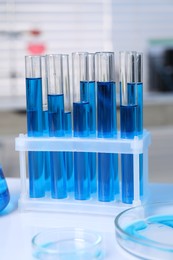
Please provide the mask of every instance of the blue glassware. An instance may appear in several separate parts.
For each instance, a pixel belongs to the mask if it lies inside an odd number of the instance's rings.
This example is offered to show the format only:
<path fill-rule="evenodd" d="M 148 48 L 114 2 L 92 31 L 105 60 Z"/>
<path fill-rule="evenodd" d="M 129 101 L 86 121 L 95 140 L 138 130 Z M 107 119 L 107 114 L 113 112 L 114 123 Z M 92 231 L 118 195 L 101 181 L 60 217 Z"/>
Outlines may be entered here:
<path fill-rule="evenodd" d="M 7 184 L 3 173 L 2 167 L 0 164 L 0 211 L 2 211 L 8 204 L 10 200 L 10 196 Z"/>

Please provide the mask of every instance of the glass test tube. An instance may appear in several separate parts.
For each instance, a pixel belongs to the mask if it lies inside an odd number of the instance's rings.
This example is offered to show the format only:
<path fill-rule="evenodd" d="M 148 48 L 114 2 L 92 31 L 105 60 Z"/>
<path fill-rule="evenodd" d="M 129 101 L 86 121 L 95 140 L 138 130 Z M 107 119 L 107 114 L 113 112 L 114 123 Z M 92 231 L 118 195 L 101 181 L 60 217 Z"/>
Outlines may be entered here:
<path fill-rule="evenodd" d="M 137 132 L 139 136 L 143 134 L 143 54 L 139 52 L 137 52 L 136 54 L 136 58 L 137 80 L 136 78 L 137 82 L 138 102 L 137 117 Z M 143 159 L 143 154 L 140 154 L 139 156 L 139 160 L 140 178 L 140 195 L 143 196 Z"/>
<path fill-rule="evenodd" d="M 72 111 L 71 102 L 71 90 L 70 85 L 69 66 L 69 55 L 65 54 L 62 54 L 62 81 L 64 97 L 64 132 L 66 137 L 71 137 L 72 135 L 72 114 L 71 109 Z M 73 164 L 73 153 L 71 152 L 66 152 L 64 153 L 65 159 L 65 163 L 67 178 L 67 189 L 69 192 L 73 191 L 74 187 L 74 183 Z"/>
<path fill-rule="evenodd" d="M 81 101 L 81 82 L 87 81 L 87 53 L 72 53 L 72 69 L 73 91 L 73 121 L 74 137 L 80 137 L 84 138 L 89 136 L 89 101 Z M 90 198 L 91 189 L 90 184 L 90 177 L 89 158 L 88 153 L 84 152 L 74 152 L 74 193 L 75 199 L 81 200 L 85 200 Z"/>
<path fill-rule="evenodd" d="M 60 137 L 64 136 L 64 99 L 62 81 L 62 58 L 61 54 L 51 54 L 46 56 L 46 61 L 48 81 L 48 109 L 49 131 L 49 136 L 54 137 Z M 50 152 L 51 156 L 51 192 L 52 198 L 57 198 L 59 199 L 67 197 L 67 184 L 66 182 L 67 178 L 66 174 L 65 165 L 64 152 Z"/>
<path fill-rule="evenodd" d="M 143 133 L 143 54 L 139 52 L 137 52 L 136 55 L 136 64 L 137 76 L 136 80 L 137 82 L 138 102 L 137 119 L 138 117 L 137 127 L 138 135 L 142 135 Z"/>
<path fill-rule="evenodd" d="M 48 135 L 49 137 L 49 132 L 48 113 L 48 95 L 47 90 L 48 92 L 47 80 L 46 61 L 46 56 L 41 56 L 41 71 L 42 89 L 42 96 L 43 114 L 43 135 L 47 137 Z M 50 163 L 50 152 L 44 152 L 44 163 L 45 179 L 46 191 L 50 191 L 50 172 L 51 168 Z"/>
<path fill-rule="evenodd" d="M 96 70 L 97 92 L 97 118 L 98 138 L 114 138 L 117 133 L 116 110 L 116 94 L 115 75 L 114 52 L 101 52 L 96 54 Z M 119 193 L 118 182 L 118 154 L 98 153 L 98 199 L 101 201 L 110 201 L 114 200 L 114 195 Z"/>
<path fill-rule="evenodd" d="M 42 112 L 42 93 L 41 70 L 41 56 L 25 56 L 25 65 L 26 87 L 26 97 L 27 127 L 28 137 L 38 137 L 43 136 Z M 43 156 L 43 152 L 38 152 L 28 151 L 28 161 L 29 183 L 29 189 L 30 197 L 34 198 L 43 197 L 45 194 L 45 182 L 44 169 Z"/>
<path fill-rule="evenodd" d="M 121 138 L 129 139 L 133 139 L 137 134 L 137 96 L 136 73 L 136 52 L 120 52 L 120 122 Z M 121 154 L 121 163 L 122 177 L 121 175 L 122 183 L 122 202 L 130 204 L 133 202 L 134 196 L 134 190 L 133 183 L 134 179 L 133 170 L 133 154 Z"/>
<path fill-rule="evenodd" d="M 81 94 L 80 100 L 83 101 L 89 102 L 89 136 L 92 137 L 96 137 L 96 96 L 95 77 L 95 54 L 93 53 L 88 53 L 87 58 L 87 67 L 86 78 L 84 78 L 84 80 L 80 82 L 80 96 Z M 96 191 L 97 186 L 96 177 L 96 153 L 88 153 L 89 166 L 90 170 L 91 191 L 91 193 L 95 193 Z"/>

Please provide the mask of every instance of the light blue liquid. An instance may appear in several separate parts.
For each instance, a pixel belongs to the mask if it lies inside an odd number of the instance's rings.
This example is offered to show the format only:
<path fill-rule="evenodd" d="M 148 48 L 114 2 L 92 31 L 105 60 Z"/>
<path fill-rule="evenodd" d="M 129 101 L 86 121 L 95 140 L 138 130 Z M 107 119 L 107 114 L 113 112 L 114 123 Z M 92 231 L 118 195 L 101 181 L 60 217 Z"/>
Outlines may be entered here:
<path fill-rule="evenodd" d="M 64 153 L 62 152 L 50 152 L 51 168 L 51 192 L 52 198 L 57 198 L 59 199 L 67 197 L 67 178 L 66 173 L 65 162 Z M 52 137 L 60 137 L 64 136 L 64 97 L 61 93 L 61 95 L 48 95 L 48 108 L 49 130 L 49 135 Z"/>
<path fill-rule="evenodd" d="M 122 202 L 125 203 L 131 204 L 132 203 L 134 198 L 133 173 L 133 154 L 122 154 L 121 157 L 122 180 Z M 133 139 L 137 132 L 136 130 L 136 126 L 137 120 L 136 122 L 137 110 L 137 105 L 131 105 L 127 106 L 120 106 L 121 129 L 121 137 L 124 138 L 129 139 Z"/>
<path fill-rule="evenodd" d="M 1 165 L 0 168 L 0 211 L 2 211 L 8 204 L 10 200 L 10 196 L 8 188 L 3 172 Z"/>
<path fill-rule="evenodd" d="M 80 95 L 81 101 L 84 101 L 89 102 L 89 136 L 91 137 L 95 137 L 96 135 L 96 98 L 95 81 L 81 81 L 80 84 Z M 89 161 L 90 174 L 91 184 L 91 192 L 94 193 L 96 192 L 96 153 L 88 153 Z"/>
<path fill-rule="evenodd" d="M 67 188 L 69 192 L 73 191 L 74 189 L 74 182 L 73 165 L 73 153 L 71 152 L 65 152 L 64 154 L 65 158 L 65 162 L 67 177 Z M 72 135 L 72 127 L 71 116 L 71 112 L 65 112 L 64 115 L 64 126 L 65 136 L 67 137 L 71 137 Z"/>
<path fill-rule="evenodd" d="M 27 128 L 28 136 L 31 137 L 31 136 L 38 137 L 43 136 L 43 132 L 42 109 L 42 87 L 41 78 L 26 78 L 26 95 L 27 123 Z M 29 187 L 30 197 L 35 198 L 43 197 L 45 194 L 45 180 L 43 164 L 44 162 L 44 157 L 42 152 L 28 152 L 28 161 L 29 183 Z"/>
<path fill-rule="evenodd" d="M 98 137 L 103 138 L 111 138 L 115 137 L 117 132 L 116 115 L 116 87 L 114 82 L 97 82 L 97 117 Z M 114 200 L 114 195 L 120 191 L 117 191 L 118 185 L 117 186 L 118 178 L 118 171 L 117 173 L 118 166 L 116 165 L 118 162 L 118 154 L 113 154 L 99 153 L 98 156 L 98 199 L 101 201 L 110 201 Z"/>
<path fill-rule="evenodd" d="M 80 200 L 85 200 L 90 198 L 91 189 L 90 184 L 89 160 L 88 153 L 82 152 L 74 152 L 74 187 L 75 199 Z M 74 136 L 77 137 L 88 137 L 89 135 L 89 102 L 78 102 L 74 103 L 73 104 L 73 116 Z"/>
<path fill-rule="evenodd" d="M 50 152 L 45 152 L 43 153 L 44 155 L 44 169 L 45 173 L 46 191 L 50 191 L 50 185 L 51 187 L 50 181 L 50 177 L 51 175 L 50 170 L 51 172 L 50 157 Z M 48 114 L 48 110 L 44 110 L 43 113 L 43 135 L 46 137 L 50 136 L 49 135 L 49 131 Z"/>
<path fill-rule="evenodd" d="M 136 237 L 137 238 L 142 238 L 143 240 L 147 240 L 147 242 L 151 241 L 152 242 L 153 241 L 165 244 L 169 244 L 171 249 L 171 245 L 173 245 L 173 241 L 172 237 L 173 231 L 173 216 L 171 215 L 159 215 L 157 216 L 149 217 L 145 219 L 138 221 L 135 222 L 125 228 L 125 232 Z"/>

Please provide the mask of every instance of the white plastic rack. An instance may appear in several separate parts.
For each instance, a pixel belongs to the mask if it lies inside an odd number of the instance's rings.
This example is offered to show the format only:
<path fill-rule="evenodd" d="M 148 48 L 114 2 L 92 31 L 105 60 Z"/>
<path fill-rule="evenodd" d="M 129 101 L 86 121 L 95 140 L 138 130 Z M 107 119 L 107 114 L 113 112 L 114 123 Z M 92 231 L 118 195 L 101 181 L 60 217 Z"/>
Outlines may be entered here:
<path fill-rule="evenodd" d="M 120 138 L 120 132 L 116 139 L 86 138 L 68 137 L 70 138 L 43 137 L 39 138 L 35 137 L 29 137 L 24 134 L 20 134 L 15 140 L 15 147 L 16 151 L 19 151 L 20 172 L 21 182 L 21 192 L 19 202 L 19 206 L 20 210 L 39 211 L 74 212 L 83 213 L 109 215 L 114 215 L 114 216 L 123 210 L 132 206 L 140 205 L 142 202 L 147 200 L 148 192 L 147 185 L 148 187 L 148 148 L 151 142 L 151 138 L 150 133 L 146 130 L 144 130 L 143 135 L 139 137 L 137 136 L 133 139 L 124 139 Z M 26 153 L 29 151 L 61 151 L 84 152 L 109 153 L 126 154 L 133 154 L 134 176 L 134 198 L 133 205 L 124 204 L 121 200 L 121 193 L 119 198 L 112 202 L 99 202 L 96 195 L 88 200 L 74 200 L 73 193 L 64 199 L 52 199 L 48 193 L 44 198 L 29 198 L 29 183 L 27 177 L 27 158 Z M 139 165 L 139 155 L 143 153 L 143 177 L 144 175 L 143 186 L 144 194 L 141 201 L 140 194 Z"/>

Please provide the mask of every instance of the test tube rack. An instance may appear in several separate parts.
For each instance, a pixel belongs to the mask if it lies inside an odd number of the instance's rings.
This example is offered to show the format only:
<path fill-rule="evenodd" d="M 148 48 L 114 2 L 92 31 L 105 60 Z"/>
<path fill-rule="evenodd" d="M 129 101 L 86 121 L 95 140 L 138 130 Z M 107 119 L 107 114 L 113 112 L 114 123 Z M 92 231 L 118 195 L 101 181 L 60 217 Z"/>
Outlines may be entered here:
<path fill-rule="evenodd" d="M 60 212 L 83 213 L 94 214 L 111 215 L 115 216 L 122 211 L 130 207 L 142 204 L 147 200 L 148 195 L 148 148 L 151 142 L 151 134 L 145 129 L 142 136 L 135 136 L 134 139 L 121 139 L 119 131 L 116 139 L 90 138 L 83 138 L 71 137 L 67 138 L 47 137 L 43 137 L 39 138 L 35 137 L 29 137 L 24 134 L 20 134 L 15 140 L 15 148 L 19 153 L 20 174 L 21 184 L 21 192 L 19 200 L 19 209 L 22 211 L 45 211 Z M 106 153 L 129 154 L 133 154 L 133 162 L 134 172 L 133 170 L 134 178 L 134 197 L 133 204 L 126 204 L 121 202 L 121 190 L 120 195 L 115 201 L 109 202 L 102 202 L 98 201 L 96 193 L 90 200 L 74 200 L 73 193 L 64 199 L 52 199 L 49 193 L 43 198 L 29 198 L 29 183 L 27 177 L 27 158 L 26 153 L 29 151 L 56 151 L 87 152 Z M 144 190 L 143 199 L 140 198 L 140 189 L 139 166 L 139 155 L 143 153 L 143 171 L 144 181 L 143 179 Z"/>

